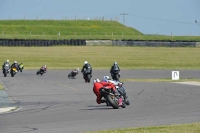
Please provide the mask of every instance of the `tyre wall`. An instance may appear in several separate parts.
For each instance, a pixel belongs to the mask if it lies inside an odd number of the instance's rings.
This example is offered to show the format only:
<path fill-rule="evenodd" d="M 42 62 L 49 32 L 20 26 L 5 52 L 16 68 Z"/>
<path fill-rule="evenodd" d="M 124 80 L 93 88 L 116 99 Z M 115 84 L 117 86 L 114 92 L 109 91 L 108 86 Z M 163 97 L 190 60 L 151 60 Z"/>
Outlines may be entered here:
<path fill-rule="evenodd" d="M 0 39 L 0 46 L 51 46 L 62 45 L 66 45 L 81 46 L 86 45 L 86 40 L 28 40 L 12 39 Z"/>
<path fill-rule="evenodd" d="M 156 47 L 163 47 L 161 46 L 166 47 L 195 47 L 199 46 L 199 42 L 183 42 L 179 41 L 181 42 L 175 41 L 177 42 L 172 42 L 156 41 L 125 41 L 115 40 L 117 41 L 112 41 L 112 45 L 115 46 L 141 46 Z"/>
<path fill-rule="evenodd" d="M 139 46 L 158 47 L 196 47 L 200 47 L 200 42 L 181 42 L 176 41 L 172 42 L 162 41 L 135 41 L 131 40 L 127 41 L 117 40 L 113 41 L 109 40 L 82 40 L 78 39 L 64 40 L 30 40 L 12 39 L 0 39 L 0 46 L 39 46 L 55 46 L 60 45 L 79 46 L 89 45 L 87 46 L 95 45 L 103 45 L 122 46 Z"/>

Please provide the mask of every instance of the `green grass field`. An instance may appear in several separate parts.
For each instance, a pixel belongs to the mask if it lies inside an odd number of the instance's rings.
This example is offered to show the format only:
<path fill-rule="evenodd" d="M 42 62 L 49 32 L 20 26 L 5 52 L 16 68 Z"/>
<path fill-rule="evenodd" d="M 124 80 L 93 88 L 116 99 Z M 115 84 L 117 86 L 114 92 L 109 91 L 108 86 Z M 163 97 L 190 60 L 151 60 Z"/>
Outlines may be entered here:
<path fill-rule="evenodd" d="M 156 78 L 158 79 L 141 79 L 143 78 L 138 79 L 134 78 L 136 79 L 131 78 L 133 79 L 129 78 L 124 78 L 119 81 L 126 82 L 178 82 L 176 81 L 178 80 L 173 80 L 170 78 L 166 78 L 160 79 Z M 179 82 L 200 82 L 200 79 L 192 78 L 185 78 L 187 79 L 183 78 L 180 78 L 178 81 Z"/>
<path fill-rule="evenodd" d="M 139 128 L 130 128 L 114 130 L 105 130 L 93 132 L 84 132 L 87 133 L 199 133 L 200 131 L 200 123 L 193 123 L 191 124 L 180 124 L 176 125 L 162 126 L 145 127 Z"/>
<path fill-rule="evenodd" d="M 128 70 L 144 69 L 200 69 L 200 59 L 199 48 L 181 47 L 172 48 L 162 47 L 158 47 L 154 48 L 150 47 L 123 47 L 101 46 L 54 46 L 52 47 L 0 47 L 1 55 L 0 61 L 3 65 L 3 62 L 8 59 L 12 62 L 16 60 L 20 63 L 22 61 L 26 69 L 38 69 L 42 65 L 46 64 L 49 69 L 70 69 L 83 66 L 83 63 L 86 59 L 93 67 L 93 69 L 110 69 L 110 68 L 114 61 L 117 61 L 121 69 L 130 69 Z"/>
<path fill-rule="evenodd" d="M 200 41 L 200 37 L 198 36 L 191 36 L 187 35 L 183 36 L 177 36 L 167 35 L 169 36 L 161 35 L 145 35 L 136 29 L 129 27 L 127 27 L 116 21 L 89 20 L 0 20 L 0 39 L 40 39 L 52 40 L 63 39 L 76 39 L 97 40 L 97 39 L 104 40 L 106 39 L 111 40 L 130 40 L 128 39 L 137 40 L 155 40 L 178 41 Z M 60 36 L 58 36 L 59 31 L 60 32 Z"/>
<path fill-rule="evenodd" d="M 1 82 L 0 83 L 0 90 L 3 90 L 4 88 Z"/>

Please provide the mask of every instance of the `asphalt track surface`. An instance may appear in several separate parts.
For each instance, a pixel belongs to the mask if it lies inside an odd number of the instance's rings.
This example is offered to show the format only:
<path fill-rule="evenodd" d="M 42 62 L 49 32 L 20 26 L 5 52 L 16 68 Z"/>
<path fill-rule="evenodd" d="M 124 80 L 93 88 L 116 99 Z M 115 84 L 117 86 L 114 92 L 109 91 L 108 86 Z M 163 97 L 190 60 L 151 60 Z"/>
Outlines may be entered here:
<path fill-rule="evenodd" d="M 98 105 L 95 100 L 96 98 L 92 91 L 93 83 L 84 83 L 81 72 L 77 75 L 76 79 L 68 79 L 67 76 L 70 71 L 50 70 L 42 76 L 36 74 L 36 70 L 24 70 L 24 73 L 18 73 L 13 77 L 4 77 L 0 73 L 0 78 L 7 89 L 6 91 L 10 97 L 21 109 L 10 113 L 0 114 L 0 133 L 21 133 L 25 132 L 36 133 L 76 133 L 88 131 L 94 131 L 108 129 L 113 129 L 131 127 L 138 127 L 158 125 L 179 124 L 185 123 L 200 122 L 200 86 L 179 84 L 166 82 L 168 83 L 129 82 L 125 82 L 124 86 L 129 97 L 130 105 L 125 108 L 113 109 L 103 104 Z M 167 70 L 142 70 L 134 71 L 122 70 L 121 74 L 122 78 L 171 78 L 171 71 Z M 200 78 L 200 71 L 191 71 L 180 71 L 180 78 Z M 108 71 L 104 70 L 94 70 L 92 79 L 97 78 L 101 78 L 106 75 L 110 76 Z"/>

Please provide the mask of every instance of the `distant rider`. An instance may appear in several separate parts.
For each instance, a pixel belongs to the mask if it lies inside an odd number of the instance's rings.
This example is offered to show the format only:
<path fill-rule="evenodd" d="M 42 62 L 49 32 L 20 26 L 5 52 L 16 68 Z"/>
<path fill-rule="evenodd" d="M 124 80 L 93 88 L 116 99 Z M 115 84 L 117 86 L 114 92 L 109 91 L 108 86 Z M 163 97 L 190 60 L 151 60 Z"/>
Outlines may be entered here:
<path fill-rule="evenodd" d="M 103 100 L 101 100 L 102 96 L 101 98 L 100 89 L 102 89 L 104 87 L 111 89 L 113 89 L 115 92 L 116 93 L 118 94 L 118 92 L 116 92 L 116 90 L 115 86 L 111 83 L 102 81 L 102 83 L 99 79 L 95 79 L 93 83 L 94 83 L 93 89 L 94 95 L 95 93 L 97 97 L 96 100 L 97 103 L 100 104 L 106 102 Z"/>
<path fill-rule="evenodd" d="M 8 65 L 10 70 L 10 64 L 9 60 L 7 60 L 3 63 L 2 67 L 2 71 L 6 65 Z"/>
<path fill-rule="evenodd" d="M 72 70 L 72 72 L 78 74 L 79 70 L 79 68 L 75 68 L 77 69 Z"/>
<path fill-rule="evenodd" d="M 41 72 L 42 70 L 45 74 L 47 70 L 47 65 L 43 65 L 40 69 Z"/>
<path fill-rule="evenodd" d="M 23 63 L 20 63 L 19 66 L 21 69 L 21 73 L 22 71 L 24 68 L 24 67 Z"/>
<path fill-rule="evenodd" d="M 21 69 L 18 64 L 17 61 L 13 61 L 15 62 L 11 65 L 11 70 L 14 66 L 17 70 L 18 71 L 16 72 L 21 71 Z"/>
<path fill-rule="evenodd" d="M 116 72 L 118 72 L 119 74 L 120 70 L 120 69 L 117 63 L 118 62 L 114 62 L 114 63 L 111 67 L 110 72 L 112 77 L 114 76 L 112 75 Z"/>
<path fill-rule="evenodd" d="M 85 61 L 81 71 L 85 77 L 85 72 L 89 71 L 89 72 L 92 78 L 92 66 L 86 61 Z"/>

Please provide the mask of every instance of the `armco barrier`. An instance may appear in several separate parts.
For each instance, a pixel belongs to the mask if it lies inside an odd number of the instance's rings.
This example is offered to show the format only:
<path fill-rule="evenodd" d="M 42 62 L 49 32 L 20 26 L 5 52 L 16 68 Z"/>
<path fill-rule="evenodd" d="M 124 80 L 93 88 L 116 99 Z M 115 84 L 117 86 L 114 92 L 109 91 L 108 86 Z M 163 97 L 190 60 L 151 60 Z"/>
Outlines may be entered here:
<path fill-rule="evenodd" d="M 62 45 L 73 45 L 75 46 L 86 45 L 86 40 L 80 40 L 78 39 L 74 40 L 76 39 L 70 40 L 30 40 L 14 39 L 0 39 L 0 46 L 47 46 Z"/>

